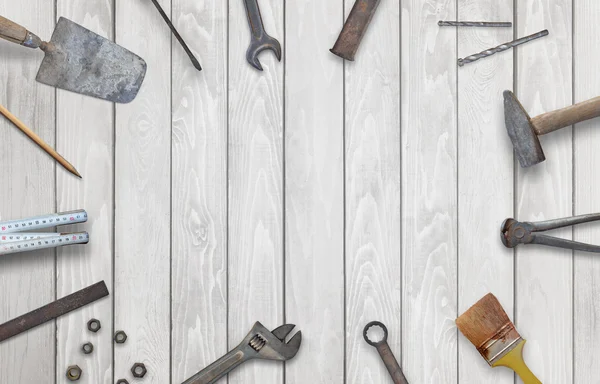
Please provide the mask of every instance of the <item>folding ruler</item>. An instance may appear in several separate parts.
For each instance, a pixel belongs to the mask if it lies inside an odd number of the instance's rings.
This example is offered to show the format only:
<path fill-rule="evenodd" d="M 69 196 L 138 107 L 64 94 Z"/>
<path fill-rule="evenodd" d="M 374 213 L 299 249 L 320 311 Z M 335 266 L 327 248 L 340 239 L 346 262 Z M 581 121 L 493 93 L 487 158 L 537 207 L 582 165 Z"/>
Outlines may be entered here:
<path fill-rule="evenodd" d="M 86 222 L 88 217 L 85 210 L 79 210 L 68 212 L 51 214 L 35 217 L 4 222 L 0 222 L 0 255 L 37 250 L 62 246 L 78 244 L 86 244 L 90 241 L 88 232 L 66 233 L 30 232 L 48 228 L 52 228 L 57 226 L 74 224 Z"/>

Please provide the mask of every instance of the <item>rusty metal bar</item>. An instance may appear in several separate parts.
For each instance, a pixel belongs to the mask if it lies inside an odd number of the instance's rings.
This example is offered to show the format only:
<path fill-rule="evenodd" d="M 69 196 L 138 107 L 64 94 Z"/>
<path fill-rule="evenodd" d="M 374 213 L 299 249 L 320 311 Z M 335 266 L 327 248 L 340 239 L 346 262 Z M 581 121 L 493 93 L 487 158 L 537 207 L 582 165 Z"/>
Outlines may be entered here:
<path fill-rule="evenodd" d="M 5 323 L 0 326 L 0 342 L 4 341 L 12 337 L 29 330 L 49 321 L 59 317 L 109 295 L 108 290 L 104 281 L 97 283 L 35 310 Z"/>
<path fill-rule="evenodd" d="M 354 5 L 348 18 L 334 46 L 330 51 L 336 55 L 350 61 L 354 61 L 355 55 L 381 0 L 357 0 Z"/>

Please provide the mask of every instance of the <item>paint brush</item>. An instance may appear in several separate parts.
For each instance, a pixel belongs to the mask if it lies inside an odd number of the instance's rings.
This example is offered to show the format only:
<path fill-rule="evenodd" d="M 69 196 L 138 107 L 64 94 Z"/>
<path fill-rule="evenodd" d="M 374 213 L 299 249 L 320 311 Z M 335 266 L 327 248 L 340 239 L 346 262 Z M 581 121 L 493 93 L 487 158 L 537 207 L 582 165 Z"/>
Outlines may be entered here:
<path fill-rule="evenodd" d="M 477 349 L 490 366 L 494 367 L 503 366 L 514 370 L 521 378 L 525 384 L 541 384 L 525 363 L 523 359 L 523 348 L 526 341 L 520 335 L 497 299 L 493 294 L 489 293 L 474 305 L 456 320 L 457 327 Z"/>

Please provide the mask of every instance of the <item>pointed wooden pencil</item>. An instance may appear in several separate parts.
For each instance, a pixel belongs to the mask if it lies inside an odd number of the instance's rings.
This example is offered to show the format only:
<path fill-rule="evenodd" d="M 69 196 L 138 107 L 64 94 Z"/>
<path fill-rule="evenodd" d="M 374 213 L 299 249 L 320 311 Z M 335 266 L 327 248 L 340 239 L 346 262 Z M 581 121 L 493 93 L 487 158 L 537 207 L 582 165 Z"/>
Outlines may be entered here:
<path fill-rule="evenodd" d="M 9 120 L 26 135 L 32 140 L 41 148 L 46 152 L 67 170 L 76 176 L 82 179 L 82 177 L 75 168 L 72 164 L 71 164 L 52 148 L 46 143 L 34 132 L 23 123 L 15 116 L 4 107 L 5 106 L 0 105 L 0 113 L 6 117 Z"/>

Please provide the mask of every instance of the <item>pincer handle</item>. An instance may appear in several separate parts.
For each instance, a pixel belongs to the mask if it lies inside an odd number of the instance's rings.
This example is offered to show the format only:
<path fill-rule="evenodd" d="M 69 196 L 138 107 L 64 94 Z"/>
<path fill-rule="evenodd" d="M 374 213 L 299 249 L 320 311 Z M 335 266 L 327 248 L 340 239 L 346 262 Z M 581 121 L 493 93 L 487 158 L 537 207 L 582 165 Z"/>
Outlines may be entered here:
<path fill-rule="evenodd" d="M 236 349 L 231 351 L 227 354 L 181 384 L 212 384 L 217 382 L 221 378 L 244 362 L 246 361 L 243 351 Z"/>
<path fill-rule="evenodd" d="M 10 20 L 0 16 L 0 38 L 31 48 L 39 48 L 43 41 L 36 35 L 30 32 L 25 28 L 18 24 Z"/>

